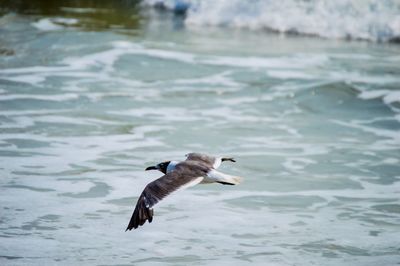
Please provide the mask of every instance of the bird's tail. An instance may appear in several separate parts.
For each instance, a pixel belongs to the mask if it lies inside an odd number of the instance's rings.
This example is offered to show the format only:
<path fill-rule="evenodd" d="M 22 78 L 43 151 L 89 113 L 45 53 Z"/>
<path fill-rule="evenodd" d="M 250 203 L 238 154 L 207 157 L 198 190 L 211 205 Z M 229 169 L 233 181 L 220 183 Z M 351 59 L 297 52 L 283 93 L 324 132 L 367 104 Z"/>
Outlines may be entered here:
<path fill-rule="evenodd" d="M 211 181 L 223 184 L 230 185 L 235 185 L 240 184 L 243 178 L 238 176 L 234 176 L 226 174 L 223 173 L 213 169 L 207 175 L 210 180 L 211 178 Z"/>

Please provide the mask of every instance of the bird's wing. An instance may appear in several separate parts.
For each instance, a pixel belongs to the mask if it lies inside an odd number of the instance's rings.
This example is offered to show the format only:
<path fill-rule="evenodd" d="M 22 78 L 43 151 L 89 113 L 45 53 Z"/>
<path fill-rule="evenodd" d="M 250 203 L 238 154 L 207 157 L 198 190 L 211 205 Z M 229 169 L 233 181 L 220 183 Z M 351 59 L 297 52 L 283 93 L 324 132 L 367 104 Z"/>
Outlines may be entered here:
<path fill-rule="evenodd" d="M 190 154 L 186 154 L 186 161 L 197 161 L 205 164 L 210 167 L 214 167 L 216 166 L 215 164 L 217 160 L 218 159 L 212 156 L 209 156 L 205 154 L 197 153 L 188 153 Z M 218 163 L 217 168 L 219 165 Z"/>
<path fill-rule="evenodd" d="M 219 168 L 222 162 L 226 161 L 237 162 L 231 157 L 215 157 L 204 154 L 198 153 L 188 153 L 190 154 L 186 154 L 186 161 L 197 161 L 207 165 L 207 166 L 211 167 L 215 169 Z"/>
<path fill-rule="evenodd" d="M 199 183 L 203 180 L 203 173 L 188 173 L 187 171 L 183 171 L 178 168 L 178 169 L 171 172 L 163 176 L 148 184 L 143 191 L 138 200 L 134 211 L 131 218 L 128 226 L 126 230 L 131 230 L 143 225 L 147 219 L 151 224 L 153 216 L 153 211 L 152 207 L 161 200 L 176 190 L 186 188 L 195 185 Z"/>

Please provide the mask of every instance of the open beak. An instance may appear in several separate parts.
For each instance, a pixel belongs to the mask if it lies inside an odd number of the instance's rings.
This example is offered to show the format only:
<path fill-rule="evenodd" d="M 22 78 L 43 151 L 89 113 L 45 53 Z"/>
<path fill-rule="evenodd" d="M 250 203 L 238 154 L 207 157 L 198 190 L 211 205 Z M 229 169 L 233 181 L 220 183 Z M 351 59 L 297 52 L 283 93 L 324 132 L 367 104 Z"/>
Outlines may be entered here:
<path fill-rule="evenodd" d="M 157 170 L 159 169 L 155 166 L 150 166 L 146 168 L 145 171 L 152 170 Z"/>
<path fill-rule="evenodd" d="M 221 158 L 222 163 L 224 161 L 226 161 L 237 162 L 233 159 L 235 158 Z"/>

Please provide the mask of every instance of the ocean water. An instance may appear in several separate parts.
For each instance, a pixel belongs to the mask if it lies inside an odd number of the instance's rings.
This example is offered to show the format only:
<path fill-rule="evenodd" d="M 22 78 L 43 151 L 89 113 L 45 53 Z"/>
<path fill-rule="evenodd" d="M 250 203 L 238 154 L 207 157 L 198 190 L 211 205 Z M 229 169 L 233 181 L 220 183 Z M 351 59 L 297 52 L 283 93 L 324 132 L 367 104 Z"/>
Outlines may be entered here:
<path fill-rule="evenodd" d="M 178 13 L 187 12 L 187 18 L 185 22 L 188 27 L 209 25 L 226 26 L 234 28 L 261 29 L 284 33 L 304 34 L 326 38 L 357 39 L 376 41 L 400 41 L 400 0 L 282 0 L 278 1 L 270 0 L 254 0 L 250 1 L 232 0 L 144 0 L 143 5 L 162 7 Z"/>
<path fill-rule="evenodd" d="M 399 265 L 400 258 L 400 46 L 389 42 L 363 41 L 345 41 L 337 37 L 322 38 L 299 35 L 282 35 L 263 30 L 238 27 L 216 27 L 215 23 L 191 25 L 196 15 L 176 16 L 168 12 L 159 12 L 126 1 L 110 4 L 82 1 L 80 5 L 67 1 L 51 4 L 36 0 L 2 10 L 0 21 L 0 265 L 379 265 Z M 192 151 L 235 157 L 237 163 L 223 163 L 220 171 L 244 177 L 244 182 L 238 186 L 200 185 L 172 195 L 156 205 L 154 221 L 134 231 L 125 232 L 137 198 L 146 184 L 161 175 L 156 172 L 144 172 L 147 166 L 170 159 L 179 160 Z"/>

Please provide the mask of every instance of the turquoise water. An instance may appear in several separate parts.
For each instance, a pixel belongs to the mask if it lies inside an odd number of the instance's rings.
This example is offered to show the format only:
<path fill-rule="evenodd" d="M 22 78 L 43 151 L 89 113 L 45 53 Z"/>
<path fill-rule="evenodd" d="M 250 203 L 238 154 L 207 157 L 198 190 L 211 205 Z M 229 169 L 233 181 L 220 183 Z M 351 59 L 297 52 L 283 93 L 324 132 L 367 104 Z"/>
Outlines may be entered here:
<path fill-rule="evenodd" d="M 37 11 L 5 12 L 0 19 L 1 48 L 0 63 L 0 264 L 5 265 L 358 265 L 397 265 L 400 261 L 400 55 L 400 45 L 285 35 L 253 30 L 186 25 L 182 18 L 170 14 L 119 7 L 115 10 L 108 6 L 72 7 L 67 4 Z M 237 163 L 224 163 L 220 171 L 245 177 L 239 186 L 201 185 L 173 195 L 156 206 L 153 222 L 131 232 L 124 232 L 138 197 L 146 184 L 161 175 L 155 172 L 144 172 L 145 167 L 169 159 L 181 160 L 190 151 L 235 157 Z"/>

